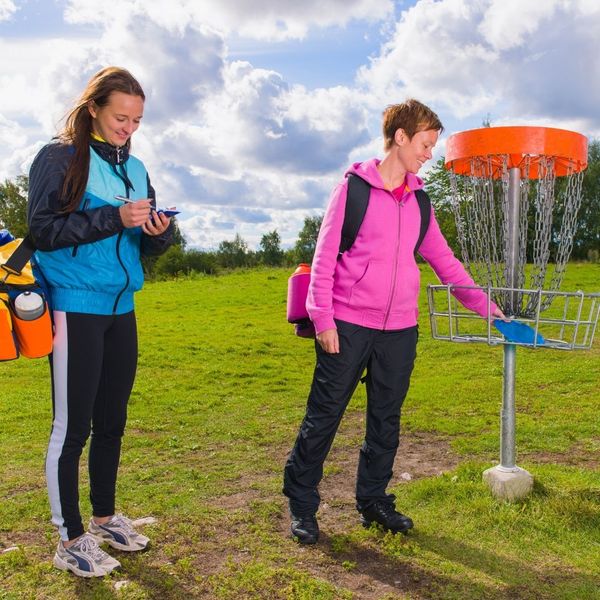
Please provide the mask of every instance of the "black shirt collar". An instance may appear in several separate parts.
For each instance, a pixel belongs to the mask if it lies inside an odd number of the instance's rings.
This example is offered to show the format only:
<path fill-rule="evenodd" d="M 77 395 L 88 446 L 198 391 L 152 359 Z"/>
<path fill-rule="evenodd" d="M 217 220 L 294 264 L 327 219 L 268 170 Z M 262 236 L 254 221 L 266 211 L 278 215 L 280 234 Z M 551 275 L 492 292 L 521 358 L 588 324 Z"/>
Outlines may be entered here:
<path fill-rule="evenodd" d="M 105 161 L 112 165 L 117 165 L 125 163 L 128 159 L 129 155 L 129 150 L 127 146 L 116 147 L 104 141 L 100 141 L 92 138 L 90 141 L 90 145 L 99 155 Z"/>

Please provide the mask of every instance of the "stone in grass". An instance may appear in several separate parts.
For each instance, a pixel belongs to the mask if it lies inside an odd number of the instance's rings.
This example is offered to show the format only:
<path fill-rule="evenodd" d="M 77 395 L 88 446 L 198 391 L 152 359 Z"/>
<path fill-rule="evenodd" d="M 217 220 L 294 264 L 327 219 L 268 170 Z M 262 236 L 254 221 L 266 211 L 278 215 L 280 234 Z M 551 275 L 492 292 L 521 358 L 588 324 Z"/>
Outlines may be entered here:
<path fill-rule="evenodd" d="M 132 525 L 135 527 L 147 525 L 156 523 L 157 519 L 153 517 L 144 517 L 132 521 Z"/>
<path fill-rule="evenodd" d="M 12 546 L 2 550 L 2 554 L 18 550 L 19 549 L 18 546 Z"/>
<path fill-rule="evenodd" d="M 529 472 L 518 467 L 509 469 L 497 466 L 486 470 L 483 474 L 483 479 L 490 486 L 493 496 L 501 500 L 516 500 L 524 497 L 530 494 L 533 489 L 533 478 Z"/>
<path fill-rule="evenodd" d="M 130 582 L 131 581 L 125 580 L 120 580 L 122 581 L 117 581 L 114 583 L 114 587 L 116 591 L 118 591 L 128 586 Z"/>

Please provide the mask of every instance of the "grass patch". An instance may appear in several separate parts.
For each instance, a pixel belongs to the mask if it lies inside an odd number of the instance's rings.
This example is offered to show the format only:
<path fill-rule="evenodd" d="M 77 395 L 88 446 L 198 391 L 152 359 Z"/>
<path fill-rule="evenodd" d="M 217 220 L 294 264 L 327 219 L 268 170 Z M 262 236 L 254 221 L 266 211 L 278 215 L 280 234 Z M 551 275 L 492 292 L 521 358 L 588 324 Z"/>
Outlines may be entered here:
<path fill-rule="evenodd" d="M 300 547 L 287 537 L 287 506 L 280 492 L 283 465 L 303 415 L 314 362 L 312 343 L 295 338 L 285 318 L 286 269 L 259 269 L 215 276 L 149 284 L 137 297 L 140 343 L 139 371 L 131 401 L 118 488 L 119 508 L 134 518 L 152 515 L 158 522 L 145 528 L 155 544 L 143 555 L 116 554 L 124 569 L 100 581 L 82 581 L 51 566 L 56 537 L 49 521 L 43 466 L 51 415 L 48 365 L 45 360 L 2 363 L 3 391 L 0 400 L 0 550 L 0 599 L 91 598 L 295 598 L 299 599 L 360 598 L 520 599 L 539 598 L 591 599 L 600 597 L 600 477 L 598 473 L 600 377 L 598 341 L 589 353 L 517 349 L 517 442 L 519 463 L 536 477 L 534 494 L 519 503 L 500 503 L 493 499 L 480 477 L 483 470 L 497 462 L 502 394 L 502 350 L 482 345 L 461 345 L 431 340 L 422 294 L 419 355 L 403 416 L 403 432 L 430 441 L 441 440 L 457 457 L 458 467 L 439 476 L 419 477 L 394 485 L 398 506 L 413 517 L 417 526 L 410 536 L 394 536 L 359 526 L 351 500 L 344 496 L 324 496 L 323 539 L 315 548 Z M 361 385 L 350 405 L 333 451 L 339 459 L 326 464 L 326 481 L 337 481 L 350 494 L 355 473 L 348 457 L 356 455 L 362 434 L 365 393 Z M 600 278 L 600 265 L 571 264 L 563 288 L 594 291 Z M 89 515 L 84 459 L 81 474 L 83 515 Z M 423 268 L 423 285 L 435 281 L 428 268 Z"/>

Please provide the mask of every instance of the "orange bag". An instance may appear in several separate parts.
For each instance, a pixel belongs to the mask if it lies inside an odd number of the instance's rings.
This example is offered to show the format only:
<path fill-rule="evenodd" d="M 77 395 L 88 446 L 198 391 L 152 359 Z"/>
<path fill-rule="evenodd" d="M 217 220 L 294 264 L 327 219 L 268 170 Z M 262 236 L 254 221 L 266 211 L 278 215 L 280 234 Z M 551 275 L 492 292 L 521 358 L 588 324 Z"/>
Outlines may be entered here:
<path fill-rule="evenodd" d="M 0 246 L 0 300 L 5 299 L 1 303 L 3 309 L 0 313 L 0 360 L 7 360 L 18 357 L 19 353 L 28 358 L 39 358 L 52 353 L 53 335 L 52 324 L 48 307 L 43 291 L 36 280 L 29 260 L 35 250 L 32 241 L 27 237 L 22 240 L 15 240 Z M 44 308 L 39 317 L 29 320 L 19 318 L 15 306 L 15 299 L 23 292 L 35 292 L 41 296 L 44 302 Z"/>
<path fill-rule="evenodd" d="M 14 311 L 11 311 L 14 330 L 16 335 L 19 353 L 28 358 L 38 358 L 46 356 L 52 352 L 53 339 L 52 332 L 52 325 L 48 308 L 46 302 L 44 313 L 36 319 L 32 320 L 23 320 L 18 317 Z"/>
<path fill-rule="evenodd" d="M 0 361 L 12 360 L 18 358 L 18 353 L 15 341 L 14 332 L 12 326 L 11 315 L 6 302 L 0 297 Z"/>

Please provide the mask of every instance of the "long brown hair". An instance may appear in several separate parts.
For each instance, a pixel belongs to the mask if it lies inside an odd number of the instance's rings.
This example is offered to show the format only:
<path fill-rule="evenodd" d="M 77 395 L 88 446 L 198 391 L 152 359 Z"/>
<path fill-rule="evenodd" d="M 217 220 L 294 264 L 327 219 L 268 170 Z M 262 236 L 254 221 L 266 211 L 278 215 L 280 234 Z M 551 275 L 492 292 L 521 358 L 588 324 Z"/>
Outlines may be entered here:
<path fill-rule="evenodd" d="M 92 118 L 88 107 L 92 102 L 98 107 L 107 106 L 111 92 L 119 92 L 140 97 L 145 101 L 145 95 L 141 86 L 128 70 L 112 66 L 103 69 L 93 75 L 75 106 L 66 116 L 65 125 L 58 137 L 62 142 L 72 144 L 75 149 L 74 154 L 65 176 L 61 195 L 64 212 L 71 212 L 77 209 L 83 197 L 87 183 L 90 160 L 90 153 L 89 144 L 92 131 Z M 129 149 L 130 143 L 129 138 L 125 144 Z"/>

